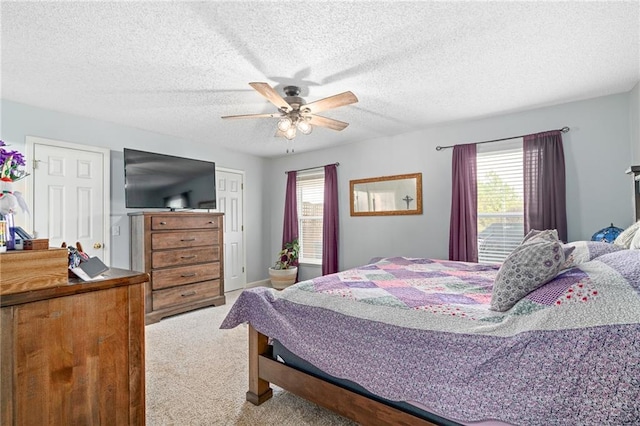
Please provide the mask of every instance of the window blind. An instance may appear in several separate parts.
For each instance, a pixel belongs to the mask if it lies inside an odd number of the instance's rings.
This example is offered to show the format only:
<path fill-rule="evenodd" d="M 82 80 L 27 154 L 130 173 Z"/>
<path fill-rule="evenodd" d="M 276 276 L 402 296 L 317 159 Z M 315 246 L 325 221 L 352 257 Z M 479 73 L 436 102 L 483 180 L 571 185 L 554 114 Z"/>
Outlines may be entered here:
<path fill-rule="evenodd" d="M 324 168 L 319 168 L 297 173 L 297 201 L 299 228 L 299 236 L 300 252 L 299 263 L 322 264 L 323 222 L 324 190 Z"/>
<path fill-rule="evenodd" d="M 477 155 L 478 219 L 478 262 L 483 263 L 491 263 L 502 262 L 522 241 L 524 234 L 523 168 L 523 152 L 520 138 L 520 143 L 508 143 L 506 148 L 497 150 L 493 147 L 491 151 L 482 152 L 479 148 Z"/>

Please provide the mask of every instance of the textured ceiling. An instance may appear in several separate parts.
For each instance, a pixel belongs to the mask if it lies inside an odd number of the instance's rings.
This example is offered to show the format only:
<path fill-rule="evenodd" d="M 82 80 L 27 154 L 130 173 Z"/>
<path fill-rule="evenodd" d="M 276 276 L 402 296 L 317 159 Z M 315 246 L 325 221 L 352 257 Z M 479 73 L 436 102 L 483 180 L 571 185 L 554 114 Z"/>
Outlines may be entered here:
<path fill-rule="evenodd" d="M 640 80 L 640 1 L 616 2 L 284 2 L 17 2 L 1 1 L 2 98 L 39 107 L 100 119 L 266 157 L 284 155 L 287 140 L 274 136 L 276 119 L 221 120 L 223 115 L 277 112 L 275 108 L 247 84 L 263 80 L 280 91 L 285 85 L 299 85 L 307 103 L 349 90 L 357 95 L 360 102 L 321 113 L 326 116 L 351 123 L 343 132 L 317 127 L 311 135 L 299 135 L 295 141 L 296 153 L 451 123 L 628 91 Z"/>

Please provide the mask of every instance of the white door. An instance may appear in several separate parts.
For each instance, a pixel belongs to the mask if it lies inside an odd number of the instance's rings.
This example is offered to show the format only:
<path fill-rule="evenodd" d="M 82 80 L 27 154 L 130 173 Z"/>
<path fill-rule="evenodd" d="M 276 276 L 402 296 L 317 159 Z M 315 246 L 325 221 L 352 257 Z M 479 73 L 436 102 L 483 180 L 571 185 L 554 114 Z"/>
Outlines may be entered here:
<path fill-rule="evenodd" d="M 224 281 L 225 291 L 229 291 L 241 289 L 246 285 L 246 274 L 244 264 L 245 255 L 244 250 L 243 227 L 243 173 L 216 169 L 217 210 L 224 213 Z"/>
<path fill-rule="evenodd" d="M 33 161 L 32 180 L 33 231 L 36 238 L 48 238 L 50 247 L 60 247 L 63 241 L 72 246 L 80 242 L 84 251 L 90 256 L 97 256 L 108 266 L 110 262 L 107 230 L 110 211 L 110 155 L 108 149 L 32 137 L 27 137 L 27 147 Z"/>

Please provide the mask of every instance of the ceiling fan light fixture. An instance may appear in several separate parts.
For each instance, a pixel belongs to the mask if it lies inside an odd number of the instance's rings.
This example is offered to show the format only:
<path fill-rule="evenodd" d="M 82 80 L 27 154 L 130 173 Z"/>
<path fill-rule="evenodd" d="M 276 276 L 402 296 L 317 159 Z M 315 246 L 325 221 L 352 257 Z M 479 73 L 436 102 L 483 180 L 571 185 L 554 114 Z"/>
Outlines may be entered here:
<path fill-rule="evenodd" d="M 279 130 L 283 132 L 287 132 L 292 126 L 292 120 L 287 116 L 281 118 L 278 122 L 277 126 Z"/>
<path fill-rule="evenodd" d="M 312 126 L 306 120 L 302 119 L 298 121 L 297 125 L 297 129 L 301 131 L 301 133 L 305 134 L 306 135 L 310 134 L 312 131 Z"/>
<path fill-rule="evenodd" d="M 358 98 L 353 93 L 348 91 L 331 96 L 309 103 L 299 96 L 301 89 L 297 86 L 288 86 L 284 88 L 285 95 L 284 99 L 273 87 L 264 82 L 250 82 L 250 86 L 277 108 L 278 113 L 247 114 L 228 116 L 223 116 L 222 119 L 268 118 L 278 118 L 276 136 L 283 136 L 292 144 L 297 132 L 306 135 L 310 134 L 316 126 L 322 127 L 338 131 L 345 129 L 350 124 L 338 120 L 325 117 L 316 114 L 319 112 L 340 107 L 358 102 Z"/>
<path fill-rule="evenodd" d="M 284 135 L 286 139 L 291 140 L 295 138 L 296 134 L 296 127 L 294 126 L 290 126 L 285 132 L 284 130 Z"/>

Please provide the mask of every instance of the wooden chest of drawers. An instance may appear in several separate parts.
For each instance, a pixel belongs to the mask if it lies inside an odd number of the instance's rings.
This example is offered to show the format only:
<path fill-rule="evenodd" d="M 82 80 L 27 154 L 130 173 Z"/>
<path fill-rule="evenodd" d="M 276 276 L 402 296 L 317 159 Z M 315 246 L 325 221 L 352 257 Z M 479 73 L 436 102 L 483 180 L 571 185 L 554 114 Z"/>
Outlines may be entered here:
<path fill-rule="evenodd" d="M 224 289 L 223 250 L 223 213 L 172 212 L 142 212 L 130 214 L 130 269 L 149 273 L 151 278 L 146 288 L 145 299 L 146 324 L 156 322 L 164 317 L 211 305 L 221 305 L 225 303 Z"/>

